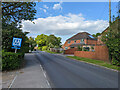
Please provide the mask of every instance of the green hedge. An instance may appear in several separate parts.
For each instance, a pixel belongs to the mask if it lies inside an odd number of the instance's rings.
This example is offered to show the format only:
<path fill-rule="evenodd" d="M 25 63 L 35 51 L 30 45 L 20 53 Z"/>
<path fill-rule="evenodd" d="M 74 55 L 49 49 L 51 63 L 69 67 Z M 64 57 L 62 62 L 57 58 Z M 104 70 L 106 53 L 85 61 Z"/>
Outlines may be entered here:
<path fill-rule="evenodd" d="M 42 49 L 42 51 L 46 51 L 48 47 L 47 46 L 43 46 Z"/>
<path fill-rule="evenodd" d="M 7 52 L 3 52 L 2 55 L 2 68 L 3 72 L 5 70 L 12 70 L 20 68 L 20 67 L 22 63 L 22 61 L 24 57 L 24 53 L 17 53 Z"/>

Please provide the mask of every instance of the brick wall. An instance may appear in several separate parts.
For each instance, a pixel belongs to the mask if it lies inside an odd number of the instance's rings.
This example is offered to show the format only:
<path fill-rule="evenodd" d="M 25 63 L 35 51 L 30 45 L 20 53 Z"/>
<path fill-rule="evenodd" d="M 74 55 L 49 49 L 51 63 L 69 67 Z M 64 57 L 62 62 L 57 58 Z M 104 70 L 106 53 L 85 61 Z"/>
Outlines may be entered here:
<path fill-rule="evenodd" d="M 86 40 L 86 44 L 91 44 L 89 45 L 93 44 L 96 45 L 97 44 L 97 40 Z"/>
<path fill-rule="evenodd" d="M 74 54 L 75 51 L 77 51 L 77 48 L 71 48 L 73 49 L 64 50 L 64 54 Z"/>
<path fill-rule="evenodd" d="M 95 52 L 87 51 L 75 51 L 74 54 L 75 56 L 88 58 L 93 59 L 105 61 L 109 62 L 109 55 L 108 48 L 105 46 L 95 46 Z"/>

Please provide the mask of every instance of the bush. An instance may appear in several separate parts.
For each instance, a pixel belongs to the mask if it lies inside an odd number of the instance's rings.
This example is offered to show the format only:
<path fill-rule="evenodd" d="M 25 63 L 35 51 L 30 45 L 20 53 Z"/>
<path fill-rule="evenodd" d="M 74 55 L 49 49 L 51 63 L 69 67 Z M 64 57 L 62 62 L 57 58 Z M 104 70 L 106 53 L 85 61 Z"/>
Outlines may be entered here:
<path fill-rule="evenodd" d="M 48 47 L 47 46 L 43 46 L 42 49 L 42 51 L 46 51 Z"/>
<path fill-rule="evenodd" d="M 38 47 L 39 50 L 42 50 L 42 47 Z"/>
<path fill-rule="evenodd" d="M 24 57 L 24 53 L 17 53 L 7 52 L 3 52 L 2 55 L 2 68 L 3 72 L 5 70 L 12 70 L 20 68 L 22 61 Z"/>
<path fill-rule="evenodd" d="M 82 47 L 78 46 L 78 51 L 82 51 Z"/>

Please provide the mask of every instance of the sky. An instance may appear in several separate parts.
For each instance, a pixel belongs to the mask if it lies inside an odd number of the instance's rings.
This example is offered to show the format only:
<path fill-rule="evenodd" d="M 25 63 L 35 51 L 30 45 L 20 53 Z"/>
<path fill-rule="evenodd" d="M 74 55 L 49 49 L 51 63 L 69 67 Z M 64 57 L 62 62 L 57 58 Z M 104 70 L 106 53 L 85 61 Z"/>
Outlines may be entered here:
<path fill-rule="evenodd" d="M 37 11 L 36 16 L 34 16 L 38 19 L 36 19 L 32 22 L 27 20 L 22 22 L 23 27 L 23 31 L 28 31 L 31 33 L 27 35 L 29 36 L 27 37 L 37 37 L 37 35 L 44 34 L 48 35 L 53 34 L 58 37 L 61 37 L 62 39 L 62 44 L 64 44 L 64 43 L 67 39 L 80 32 L 87 32 L 91 34 L 100 33 L 106 29 L 108 27 L 109 23 L 109 3 L 107 2 L 63 2 L 59 1 L 61 2 L 36 2 L 36 7 L 35 7 Z M 112 17 L 113 15 L 117 16 L 117 12 L 118 4 L 117 2 L 113 2 L 111 3 L 112 13 Z"/>

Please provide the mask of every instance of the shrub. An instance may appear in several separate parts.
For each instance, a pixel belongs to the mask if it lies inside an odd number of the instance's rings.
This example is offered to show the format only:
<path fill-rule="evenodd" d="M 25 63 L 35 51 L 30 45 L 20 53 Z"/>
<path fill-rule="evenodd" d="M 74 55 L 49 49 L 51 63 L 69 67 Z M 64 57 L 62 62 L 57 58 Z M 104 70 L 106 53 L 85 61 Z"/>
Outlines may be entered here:
<path fill-rule="evenodd" d="M 3 52 L 2 55 L 2 68 L 3 72 L 5 70 L 12 70 L 20 68 L 24 55 L 24 53 L 17 53 L 7 52 Z"/>
<path fill-rule="evenodd" d="M 38 47 L 39 50 L 42 50 L 42 47 Z"/>
<path fill-rule="evenodd" d="M 82 47 L 78 46 L 78 51 L 82 51 Z"/>
<path fill-rule="evenodd" d="M 48 47 L 47 46 L 43 46 L 42 49 L 42 51 L 46 51 Z"/>
<path fill-rule="evenodd" d="M 91 48 L 92 49 L 94 49 L 93 45 Z"/>

